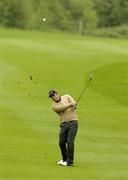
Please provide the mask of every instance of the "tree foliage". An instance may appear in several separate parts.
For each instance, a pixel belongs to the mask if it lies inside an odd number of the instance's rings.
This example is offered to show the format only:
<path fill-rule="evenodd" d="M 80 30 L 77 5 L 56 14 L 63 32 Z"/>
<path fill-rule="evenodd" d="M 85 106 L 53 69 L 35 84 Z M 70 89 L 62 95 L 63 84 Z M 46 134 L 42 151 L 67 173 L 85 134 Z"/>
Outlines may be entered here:
<path fill-rule="evenodd" d="M 101 27 L 109 27 L 116 26 L 124 24 L 128 24 L 128 0 L 101 0 L 103 1 L 99 0 L 94 0 L 95 10 L 96 8 L 98 19 L 98 26 Z"/>
<path fill-rule="evenodd" d="M 51 29 L 57 29 L 67 31 L 77 32 L 84 33 L 85 29 L 90 31 L 98 27 L 110 27 L 117 26 L 125 24 L 128 24 L 128 0 L 50 0 L 52 1 L 40 0 L 0 0 L 0 25 L 7 27 L 13 27 L 25 29 L 36 29 L 40 30 Z M 46 22 L 43 22 L 42 19 L 44 17 L 46 18 Z"/>

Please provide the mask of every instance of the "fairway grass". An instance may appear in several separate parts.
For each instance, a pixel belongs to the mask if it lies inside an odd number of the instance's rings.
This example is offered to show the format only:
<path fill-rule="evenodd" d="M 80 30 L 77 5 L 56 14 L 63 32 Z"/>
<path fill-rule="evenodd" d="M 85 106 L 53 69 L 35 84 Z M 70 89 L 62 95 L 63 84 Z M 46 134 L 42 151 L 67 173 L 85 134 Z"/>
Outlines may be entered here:
<path fill-rule="evenodd" d="M 126 180 L 128 177 L 128 173 L 127 169 L 128 165 L 128 41 L 120 39 L 108 39 L 88 37 L 82 37 L 65 34 L 34 32 L 8 29 L 0 29 L 0 180 Z M 47 94 L 50 89 L 55 88 L 62 94 L 68 93 L 77 99 L 88 78 L 92 72 L 94 78 L 82 99 L 78 107 L 79 129 L 75 144 L 75 166 L 71 167 L 63 167 L 57 166 L 57 161 L 61 159 L 58 143 L 59 121 L 58 117 L 51 109 L 51 102 Z M 30 78 L 32 75 L 32 81 Z"/>

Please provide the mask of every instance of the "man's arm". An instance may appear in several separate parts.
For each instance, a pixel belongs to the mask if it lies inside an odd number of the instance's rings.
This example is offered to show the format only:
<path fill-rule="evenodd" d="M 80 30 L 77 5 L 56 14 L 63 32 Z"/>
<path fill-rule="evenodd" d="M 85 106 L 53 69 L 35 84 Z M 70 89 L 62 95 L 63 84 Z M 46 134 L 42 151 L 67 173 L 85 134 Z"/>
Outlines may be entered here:
<path fill-rule="evenodd" d="M 59 113 L 69 108 L 74 106 L 74 102 L 70 102 L 69 104 L 63 105 L 60 104 L 58 105 L 53 104 L 52 107 L 52 108 L 55 112 Z"/>

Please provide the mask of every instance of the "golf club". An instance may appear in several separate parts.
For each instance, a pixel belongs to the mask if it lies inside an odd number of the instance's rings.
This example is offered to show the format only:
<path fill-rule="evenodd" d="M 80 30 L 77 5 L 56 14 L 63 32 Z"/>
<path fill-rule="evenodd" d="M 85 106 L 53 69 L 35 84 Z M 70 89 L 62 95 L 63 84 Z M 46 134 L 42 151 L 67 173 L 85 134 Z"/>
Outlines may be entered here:
<path fill-rule="evenodd" d="M 77 107 L 79 102 L 80 102 L 80 100 L 82 97 L 86 89 L 93 78 L 93 77 L 92 73 L 89 78 L 89 80 L 85 86 L 82 92 L 78 98 L 76 102 L 77 102 Z"/>

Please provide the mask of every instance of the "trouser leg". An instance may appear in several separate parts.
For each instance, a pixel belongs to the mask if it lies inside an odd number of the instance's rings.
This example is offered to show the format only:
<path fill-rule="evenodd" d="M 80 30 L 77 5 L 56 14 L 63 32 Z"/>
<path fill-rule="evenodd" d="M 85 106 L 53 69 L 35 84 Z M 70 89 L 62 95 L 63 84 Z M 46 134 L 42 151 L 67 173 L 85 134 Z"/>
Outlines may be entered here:
<path fill-rule="evenodd" d="M 69 164 L 73 164 L 74 158 L 74 141 L 77 133 L 78 127 L 78 123 L 77 122 L 73 123 L 75 122 L 71 123 L 71 124 L 68 131 L 67 140 L 68 153 L 68 157 L 67 161 Z"/>
<path fill-rule="evenodd" d="M 67 159 L 67 149 L 66 145 L 67 139 L 67 134 L 64 127 L 61 127 L 60 129 L 59 140 L 59 144 L 62 156 L 63 161 L 66 161 Z"/>

